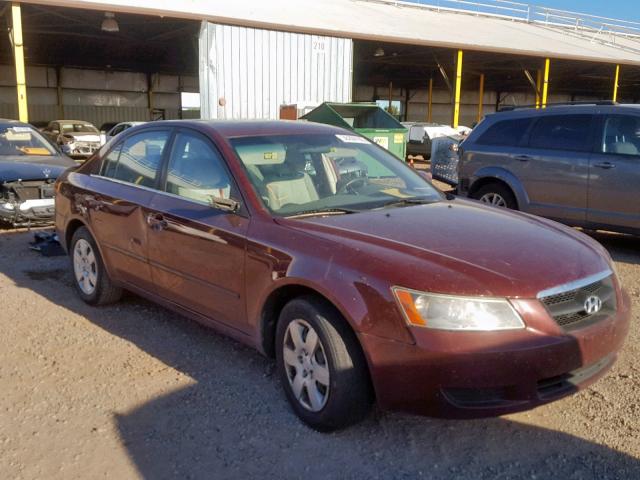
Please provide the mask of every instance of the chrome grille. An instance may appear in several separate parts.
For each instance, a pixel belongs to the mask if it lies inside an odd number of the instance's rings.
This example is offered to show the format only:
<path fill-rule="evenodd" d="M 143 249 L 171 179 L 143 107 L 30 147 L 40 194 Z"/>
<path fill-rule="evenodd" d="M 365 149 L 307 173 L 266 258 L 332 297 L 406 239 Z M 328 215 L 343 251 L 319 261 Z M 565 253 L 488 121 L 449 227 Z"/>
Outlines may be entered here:
<path fill-rule="evenodd" d="M 541 297 L 540 300 L 545 306 L 550 315 L 554 318 L 558 325 L 566 329 L 575 328 L 603 319 L 615 313 L 616 309 L 616 297 L 612 274 L 602 279 L 565 291 Z M 602 303 L 602 307 L 597 313 L 591 314 L 585 311 L 585 301 L 591 296 L 595 296 L 599 297 Z"/>

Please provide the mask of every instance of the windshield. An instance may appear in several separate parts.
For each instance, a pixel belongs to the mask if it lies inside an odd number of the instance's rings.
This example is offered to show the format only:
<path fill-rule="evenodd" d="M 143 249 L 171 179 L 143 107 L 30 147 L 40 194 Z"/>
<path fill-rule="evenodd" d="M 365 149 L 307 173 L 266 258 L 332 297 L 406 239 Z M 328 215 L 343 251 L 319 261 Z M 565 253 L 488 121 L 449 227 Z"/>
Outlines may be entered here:
<path fill-rule="evenodd" d="M 413 170 L 391 154 L 360 136 L 324 134 L 304 134 L 300 135 L 245 137 L 230 140 L 247 171 L 250 180 L 267 208 L 277 215 L 290 216 L 321 211 L 349 212 L 379 208 L 393 204 L 410 204 L 414 202 L 433 202 L 442 199 L 442 194 Z"/>
<path fill-rule="evenodd" d="M 61 125 L 61 133 L 71 133 L 75 132 L 86 133 L 99 133 L 97 129 L 93 125 L 89 124 L 81 123 L 65 123 Z"/>
<path fill-rule="evenodd" d="M 41 134 L 31 127 L 25 126 L 0 126 L 0 156 L 33 155 L 49 156 L 57 154 L 55 149 L 43 138 Z"/>

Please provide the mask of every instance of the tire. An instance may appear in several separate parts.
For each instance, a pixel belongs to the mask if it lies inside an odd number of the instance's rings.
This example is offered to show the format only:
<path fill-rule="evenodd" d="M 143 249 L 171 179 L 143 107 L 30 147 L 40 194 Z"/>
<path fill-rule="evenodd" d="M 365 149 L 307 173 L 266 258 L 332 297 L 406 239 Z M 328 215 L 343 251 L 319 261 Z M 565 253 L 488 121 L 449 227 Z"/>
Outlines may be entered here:
<path fill-rule="evenodd" d="M 472 198 L 494 206 L 518 210 L 517 202 L 513 193 L 510 188 L 500 183 L 491 183 L 486 185 L 485 185 L 476 191 L 472 196 Z"/>
<path fill-rule="evenodd" d="M 84 302 L 91 305 L 105 305 L 117 302 L 122 297 L 122 289 L 114 285 L 106 270 L 95 241 L 89 231 L 84 227 L 80 227 L 74 233 L 72 237 L 69 250 L 71 269 L 76 290 Z"/>
<path fill-rule="evenodd" d="M 312 296 L 305 296 L 293 300 L 286 304 L 280 315 L 276 332 L 276 357 L 278 373 L 287 398 L 298 417 L 311 428 L 323 432 L 338 430 L 359 422 L 368 414 L 372 405 L 373 395 L 366 363 L 356 337 L 338 313 L 325 303 Z M 302 355 L 298 355 L 301 349 L 297 349 L 292 335 L 297 330 L 300 334 L 298 342 L 303 341 Z M 310 352 L 313 343 L 313 331 L 317 334 L 316 348 Z M 307 367 L 309 374 L 304 375 Z"/>

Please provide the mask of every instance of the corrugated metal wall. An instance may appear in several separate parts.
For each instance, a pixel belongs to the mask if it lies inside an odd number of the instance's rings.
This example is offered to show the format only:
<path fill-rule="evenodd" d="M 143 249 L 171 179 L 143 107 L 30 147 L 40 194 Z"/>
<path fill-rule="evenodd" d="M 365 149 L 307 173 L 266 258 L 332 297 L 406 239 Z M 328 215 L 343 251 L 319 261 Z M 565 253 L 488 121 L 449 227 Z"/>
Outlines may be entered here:
<path fill-rule="evenodd" d="M 143 73 L 88 70 L 72 68 L 62 68 L 59 80 L 54 68 L 30 66 L 27 70 L 27 91 L 29 118 L 31 122 L 45 122 L 62 117 L 84 120 L 94 123 L 98 127 L 107 122 L 130 121 L 145 121 L 150 119 L 148 84 L 147 76 Z M 153 108 L 164 110 L 166 119 L 180 118 L 180 92 L 199 92 L 198 77 L 154 74 L 151 78 Z M 0 65 L 0 118 L 17 118 L 15 75 L 14 67 L 10 65 Z M 58 81 L 60 81 L 62 97 L 62 105 L 58 105 Z"/>
<path fill-rule="evenodd" d="M 203 118 L 235 119 L 242 118 L 278 118 L 280 106 L 284 104 L 319 104 L 324 101 L 351 102 L 352 72 L 352 40 L 339 38 L 283 32 L 214 24 L 203 21 L 200 36 L 200 74 L 201 108 Z"/>

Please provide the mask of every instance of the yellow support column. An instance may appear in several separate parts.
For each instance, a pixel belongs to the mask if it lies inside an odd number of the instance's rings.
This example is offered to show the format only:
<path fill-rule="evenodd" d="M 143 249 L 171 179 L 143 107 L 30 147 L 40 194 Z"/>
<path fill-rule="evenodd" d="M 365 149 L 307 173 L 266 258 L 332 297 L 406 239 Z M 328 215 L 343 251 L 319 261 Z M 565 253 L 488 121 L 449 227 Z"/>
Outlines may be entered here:
<path fill-rule="evenodd" d="M 620 69 L 620 65 L 616 65 L 615 74 L 614 86 L 613 93 L 613 101 L 617 103 L 618 93 L 619 83 Z"/>
<path fill-rule="evenodd" d="M 20 3 L 12 3 L 12 35 L 16 73 L 17 94 L 18 104 L 19 120 L 23 122 L 28 122 L 27 96 L 23 41 L 21 15 L 21 8 Z"/>
<path fill-rule="evenodd" d="M 456 79 L 455 90 L 454 105 L 452 127 L 456 129 L 459 125 L 460 110 L 461 90 L 462 73 L 463 57 L 463 51 L 459 49 L 457 54 L 456 71 Z"/>
<path fill-rule="evenodd" d="M 481 73 L 480 77 L 479 86 L 479 100 L 478 107 L 477 120 L 478 124 L 482 119 L 483 113 L 484 89 L 485 75 Z"/>
<path fill-rule="evenodd" d="M 543 80 L 543 84 L 541 104 L 541 108 L 546 108 L 547 104 L 548 94 L 549 79 L 550 63 L 550 59 L 546 57 L 545 62 L 545 66 Z"/>
<path fill-rule="evenodd" d="M 428 94 L 428 107 L 427 118 L 427 122 L 430 123 L 432 122 L 432 118 L 433 96 L 433 77 L 431 77 L 429 81 Z"/>
<path fill-rule="evenodd" d="M 542 70 L 538 69 L 537 71 L 536 86 L 536 109 L 539 109 L 541 105 L 541 92 L 543 79 L 543 75 Z"/>

